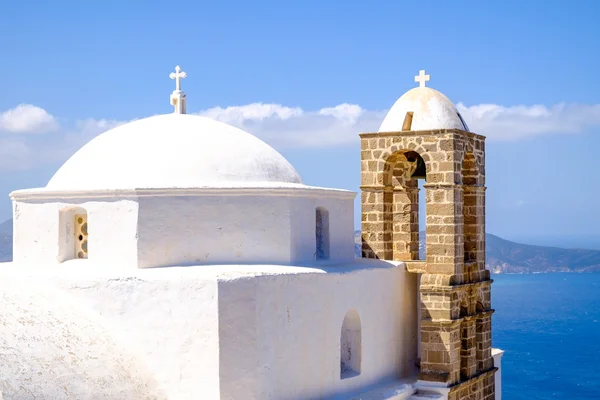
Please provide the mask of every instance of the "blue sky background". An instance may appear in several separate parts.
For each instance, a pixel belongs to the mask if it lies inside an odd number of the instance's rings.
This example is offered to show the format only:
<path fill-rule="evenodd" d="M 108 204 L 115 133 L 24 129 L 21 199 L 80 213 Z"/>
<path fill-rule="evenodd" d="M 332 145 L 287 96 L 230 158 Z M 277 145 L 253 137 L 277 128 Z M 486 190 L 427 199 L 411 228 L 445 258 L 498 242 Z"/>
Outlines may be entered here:
<path fill-rule="evenodd" d="M 12 216 L 8 193 L 15 189 L 43 186 L 70 153 L 112 123 L 172 111 L 167 99 L 175 84 L 167 77 L 177 63 L 189 74 L 183 85 L 188 97 L 188 112 L 210 112 L 263 138 L 291 161 L 308 184 L 358 190 L 360 165 L 357 134 L 364 129 L 376 130 L 386 111 L 405 91 L 415 86 L 413 78 L 421 68 L 431 75 L 430 85 L 470 110 L 462 113 L 472 129 L 487 136 L 487 231 L 507 238 L 531 242 L 600 247 L 600 192 L 597 175 L 600 168 L 600 81 L 596 75 L 600 69 L 600 1 L 391 1 L 349 2 L 317 1 L 115 1 L 87 2 L 62 0 L 58 2 L 26 1 L 0 2 L 0 34 L 2 57 L 0 64 L 0 194 L 0 221 Z M 15 124 L 13 109 L 22 103 L 43 109 L 49 116 L 34 128 Z M 249 115 L 255 102 L 303 111 L 299 118 Z M 326 119 L 318 111 L 345 103 L 360 106 L 361 115 L 353 119 Z M 479 115 L 477 105 L 493 105 L 496 114 Z M 247 112 L 233 122 L 227 109 Z M 25 124 L 35 120 L 24 113 Z M 357 227 L 360 208 L 357 201 Z"/>

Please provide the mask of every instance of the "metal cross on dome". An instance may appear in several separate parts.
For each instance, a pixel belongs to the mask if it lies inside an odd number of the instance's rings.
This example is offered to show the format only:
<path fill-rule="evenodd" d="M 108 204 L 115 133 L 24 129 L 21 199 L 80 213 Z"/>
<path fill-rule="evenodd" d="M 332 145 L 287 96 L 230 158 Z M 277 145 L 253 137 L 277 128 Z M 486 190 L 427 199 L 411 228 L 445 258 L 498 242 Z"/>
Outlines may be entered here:
<path fill-rule="evenodd" d="M 179 65 L 178 64 L 175 68 L 175 72 L 169 74 L 170 79 L 175 79 L 176 83 L 176 91 L 182 90 L 180 88 L 180 79 L 186 78 L 187 76 L 186 72 L 182 71 Z"/>
<path fill-rule="evenodd" d="M 417 82 L 419 83 L 419 87 L 424 87 L 426 86 L 425 83 L 430 80 L 430 76 L 425 74 L 425 70 L 420 70 L 418 76 L 415 76 L 415 82 Z"/>

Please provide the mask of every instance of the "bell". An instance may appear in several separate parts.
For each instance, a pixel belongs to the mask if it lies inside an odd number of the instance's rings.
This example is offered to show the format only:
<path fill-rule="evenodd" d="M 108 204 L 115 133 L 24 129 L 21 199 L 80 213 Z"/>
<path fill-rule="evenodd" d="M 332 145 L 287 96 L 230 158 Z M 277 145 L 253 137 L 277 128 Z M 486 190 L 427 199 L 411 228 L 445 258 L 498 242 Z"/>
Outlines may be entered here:
<path fill-rule="evenodd" d="M 411 176 L 412 179 L 426 179 L 426 167 L 423 159 L 419 156 L 418 155 L 416 160 L 417 166 L 415 170 Z"/>

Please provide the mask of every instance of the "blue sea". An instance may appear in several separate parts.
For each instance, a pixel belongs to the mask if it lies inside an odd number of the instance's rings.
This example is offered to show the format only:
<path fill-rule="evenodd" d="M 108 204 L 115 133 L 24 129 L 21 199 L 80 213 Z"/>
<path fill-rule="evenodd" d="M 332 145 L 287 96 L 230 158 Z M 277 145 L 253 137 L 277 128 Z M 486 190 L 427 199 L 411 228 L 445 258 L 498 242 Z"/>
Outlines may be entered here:
<path fill-rule="evenodd" d="M 493 275 L 492 304 L 496 311 L 493 317 L 493 347 L 506 350 L 502 361 L 503 400 L 548 399 L 578 400 L 589 399 L 600 400 L 600 274 L 550 273 L 549 274 Z"/>

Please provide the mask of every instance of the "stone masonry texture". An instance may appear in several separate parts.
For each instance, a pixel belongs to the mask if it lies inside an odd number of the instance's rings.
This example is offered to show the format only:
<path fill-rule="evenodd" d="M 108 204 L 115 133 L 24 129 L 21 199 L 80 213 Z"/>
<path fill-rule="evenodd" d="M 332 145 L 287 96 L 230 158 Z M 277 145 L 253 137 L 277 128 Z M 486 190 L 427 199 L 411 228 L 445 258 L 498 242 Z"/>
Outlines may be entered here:
<path fill-rule="evenodd" d="M 485 268 L 485 137 L 473 133 L 459 130 L 434 130 L 370 133 L 361 134 L 361 155 L 362 249 L 363 257 L 406 262 L 410 272 L 421 273 L 420 295 L 421 316 L 420 380 L 441 382 L 451 388 L 449 396 L 453 400 L 464 399 L 483 400 L 494 399 L 494 368 L 491 352 L 491 276 Z M 419 260 L 419 191 L 417 179 L 412 177 L 420 157 L 427 169 L 424 187 L 426 203 L 426 260 Z"/>

